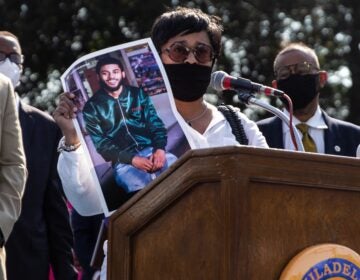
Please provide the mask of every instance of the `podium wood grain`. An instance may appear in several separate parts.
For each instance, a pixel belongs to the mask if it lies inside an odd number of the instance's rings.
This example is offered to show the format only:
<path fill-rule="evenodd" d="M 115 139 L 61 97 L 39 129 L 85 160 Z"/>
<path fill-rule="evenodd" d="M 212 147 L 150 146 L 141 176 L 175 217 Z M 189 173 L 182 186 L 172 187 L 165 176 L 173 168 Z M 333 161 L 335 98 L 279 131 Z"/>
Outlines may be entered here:
<path fill-rule="evenodd" d="M 173 166 L 148 186 L 137 194 L 113 214 L 110 220 L 109 239 L 108 279 L 154 280 L 207 279 L 225 280 L 278 279 L 283 269 L 293 256 L 308 246 L 328 242 L 342 244 L 360 253 L 360 224 L 358 216 L 360 212 L 360 159 L 247 147 L 227 147 L 189 151 Z"/>

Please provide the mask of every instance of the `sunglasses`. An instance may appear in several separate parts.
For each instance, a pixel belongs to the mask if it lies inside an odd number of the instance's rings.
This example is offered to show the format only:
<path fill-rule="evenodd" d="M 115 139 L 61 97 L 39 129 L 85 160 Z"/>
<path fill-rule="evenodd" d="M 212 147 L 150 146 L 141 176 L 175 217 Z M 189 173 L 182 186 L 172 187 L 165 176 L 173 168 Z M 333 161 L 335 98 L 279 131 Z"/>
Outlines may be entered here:
<path fill-rule="evenodd" d="M 23 62 L 23 55 L 21 55 L 17 53 L 12 53 L 8 54 L 1 52 L 0 53 L 0 62 L 5 61 L 6 58 L 9 58 L 10 61 L 15 63 L 18 64 L 22 64 Z"/>
<path fill-rule="evenodd" d="M 190 48 L 185 45 L 184 43 L 180 42 L 174 42 L 170 47 L 165 49 L 169 56 L 174 62 L 179 63 L 183 63 L 188 57 L 190 53 L 191 52 L 192 52 L 197 61 L 204 64 L 209 62 L 213 60 L 214 58 L 213 48 L 205 44 L 200 43 L 195 46 L 194 48 Z"/>
<path fill-rule="evenodd" d="M 301 75 L 314 74 L 318 72 L 319 72 L 319 68 L 316 66 L 306 61 L 298 63 L 289 65 L 284 65 L 286 66 L 279 67 L 279 69 L 275 71 L 275 77 L 279 80 L 288 78 L 290 75 L 295 74 Z"/>

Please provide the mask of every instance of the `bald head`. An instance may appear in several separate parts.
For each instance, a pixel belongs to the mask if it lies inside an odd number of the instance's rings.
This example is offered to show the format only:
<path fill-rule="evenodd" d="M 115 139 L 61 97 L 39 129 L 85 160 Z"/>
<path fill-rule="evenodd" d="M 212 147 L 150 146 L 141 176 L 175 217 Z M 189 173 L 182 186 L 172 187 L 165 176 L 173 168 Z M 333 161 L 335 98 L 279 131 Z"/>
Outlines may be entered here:
<path fill-rule="evenodd" d="M 22 65 L 23 61 L 23 57 L 21 49 L 18 38 L 13 34 L 9 32 L 5 31 L 0 31 L 0 72 L 6 76 L 11 79 L 13 86 L 16 87 L 19 83 L 23 67 Z"/>
<path fill-rule="evenodd" d="M 279 68 L 283 66 L 288 65 L 295 64 L 301 62 L 307 62 L 319 69 L 320 67 L 319 61 L 315 51 L 306 45 L 301 43 L 291 43 L 281 50 L 277 55 L 274 61 L 274 72 L 276 73 Z M 285 62 L 288 64 L 284 64 L 284 58 L 285 56 L 287 61 L 289 57 L 294 57 L 296 56 L 298 60 L 303 60 L 292 63 Z"/>
<path fill-rule="evenodd" d="M 20 54 L 22 54 L 22 52 L 20 44 L 18 37 L 13 34 L 13 33 L 6 31 L 0 31 L 0 51 L 1 51 L 5 52 L 1 49 L 6 48 L 10 49 L 6 52 L 4 53 L 14 52 Z"/>

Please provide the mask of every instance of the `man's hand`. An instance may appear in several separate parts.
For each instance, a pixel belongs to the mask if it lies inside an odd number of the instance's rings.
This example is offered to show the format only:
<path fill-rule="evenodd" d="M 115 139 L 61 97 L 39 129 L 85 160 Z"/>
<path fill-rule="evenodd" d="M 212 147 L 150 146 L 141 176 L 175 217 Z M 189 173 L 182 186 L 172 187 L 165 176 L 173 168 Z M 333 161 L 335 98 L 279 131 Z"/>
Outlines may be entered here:
<path fill-rule="evenodd" d="M 150 159 L 153 163 L 152 173 L 153 172 L 160 170 L 165 164 L 166 160 L 165 151 L 161 149 L 157 149 L 151 156 Z"/>
<path fill-rule="evenodd" d="M 65 92 L 60 95 L 60 99 L 59 103 L 57 107 L 53 113 L 53 117 L 56 122 L 60 128 L 62 132 L 65 137 L 65 143 L 68 145 L 72 145 L 80 142 L 75 129 L 72 119 L 76 117 L 76 113 L 78 110 L 73 101 L 75 95 L 69 92 Z"/>
<path fill-rule="evenodd" d="M 153 162 L 149 159 L 145 157 L 135 156 L 134 156 L 132 160 L 132 165 L 137 168 L 146 172 L 151 172 L 153 168 Z"/>

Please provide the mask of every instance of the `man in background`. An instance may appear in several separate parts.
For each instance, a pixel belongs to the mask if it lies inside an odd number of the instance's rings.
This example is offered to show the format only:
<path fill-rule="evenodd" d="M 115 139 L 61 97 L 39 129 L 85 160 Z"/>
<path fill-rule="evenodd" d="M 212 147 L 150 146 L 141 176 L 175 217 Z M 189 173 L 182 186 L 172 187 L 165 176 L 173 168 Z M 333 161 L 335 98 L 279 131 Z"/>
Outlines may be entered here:
<path fill-rule="evenodd" d="M 293 107 L 294 123 L 303 137 L 304 151 L 311 152 L 355 157 L 357 148 L 360 143 L 360 127 L 353 124 L 330 117 L 326 113 L 319 105 L 320 90 L 325 84 L 327 80 L 327 72 L 320 70 L 319 60 L 314 50 L 307 46 L 301 43 L 292 43 L 280 51 L 276 57 L 274 63 L 274 71 L 276 80 L 273 81 L 273 87 L 277 88 L 285 92 L 292 99 Z M 257 122 L 259 128 L 265 137 L 267 142 L 270 147 L 283 149 L 294 150 L 294 146 L 291 140 L 289 127 L 276 116 Z M 287 102 L 285 102 L 285 114 L 289 115 Z"/>
<path fill-rule="evenodd" d="M 15 96 L 11 85 L 9 79 L 0 74 L 0 158 L 0 280 L 6 280 L 5 255 L 4 241 L 7 241 L 14 224 L 20 215 L 21 203 L 21 199 L 24 190 L 27 172 L 22 140 L 21 135 L 21 131 L 15 104 Z"/>
<path fill-rule="evenodd" d="M 17 98 L 18 111 L 22 132 L 28 170 L 29 174 L 22 202 L 22 211 L 6 244 L 7 257 L 6 266 L 9 280 L 27 279 L 42 280 L 48 280 L 50 264 L 56 280 L 62 279 L 68 280 L 77 278 L 77 273 L 73 265 L 73 238 L 69 220 L 69 214 L 61 188 L 56 168 L 58 155 L 57 148 L 61 133 L 54 121 L 49 115 L 31 106 L 22 103 L 17 95 L 13 95 Z M 0 31 L 0 72 L 10 78 L 15 88 L 18 84 L 22 70 L 23 57 L 18 38 L 12 33 L 5 31 Z"/>

